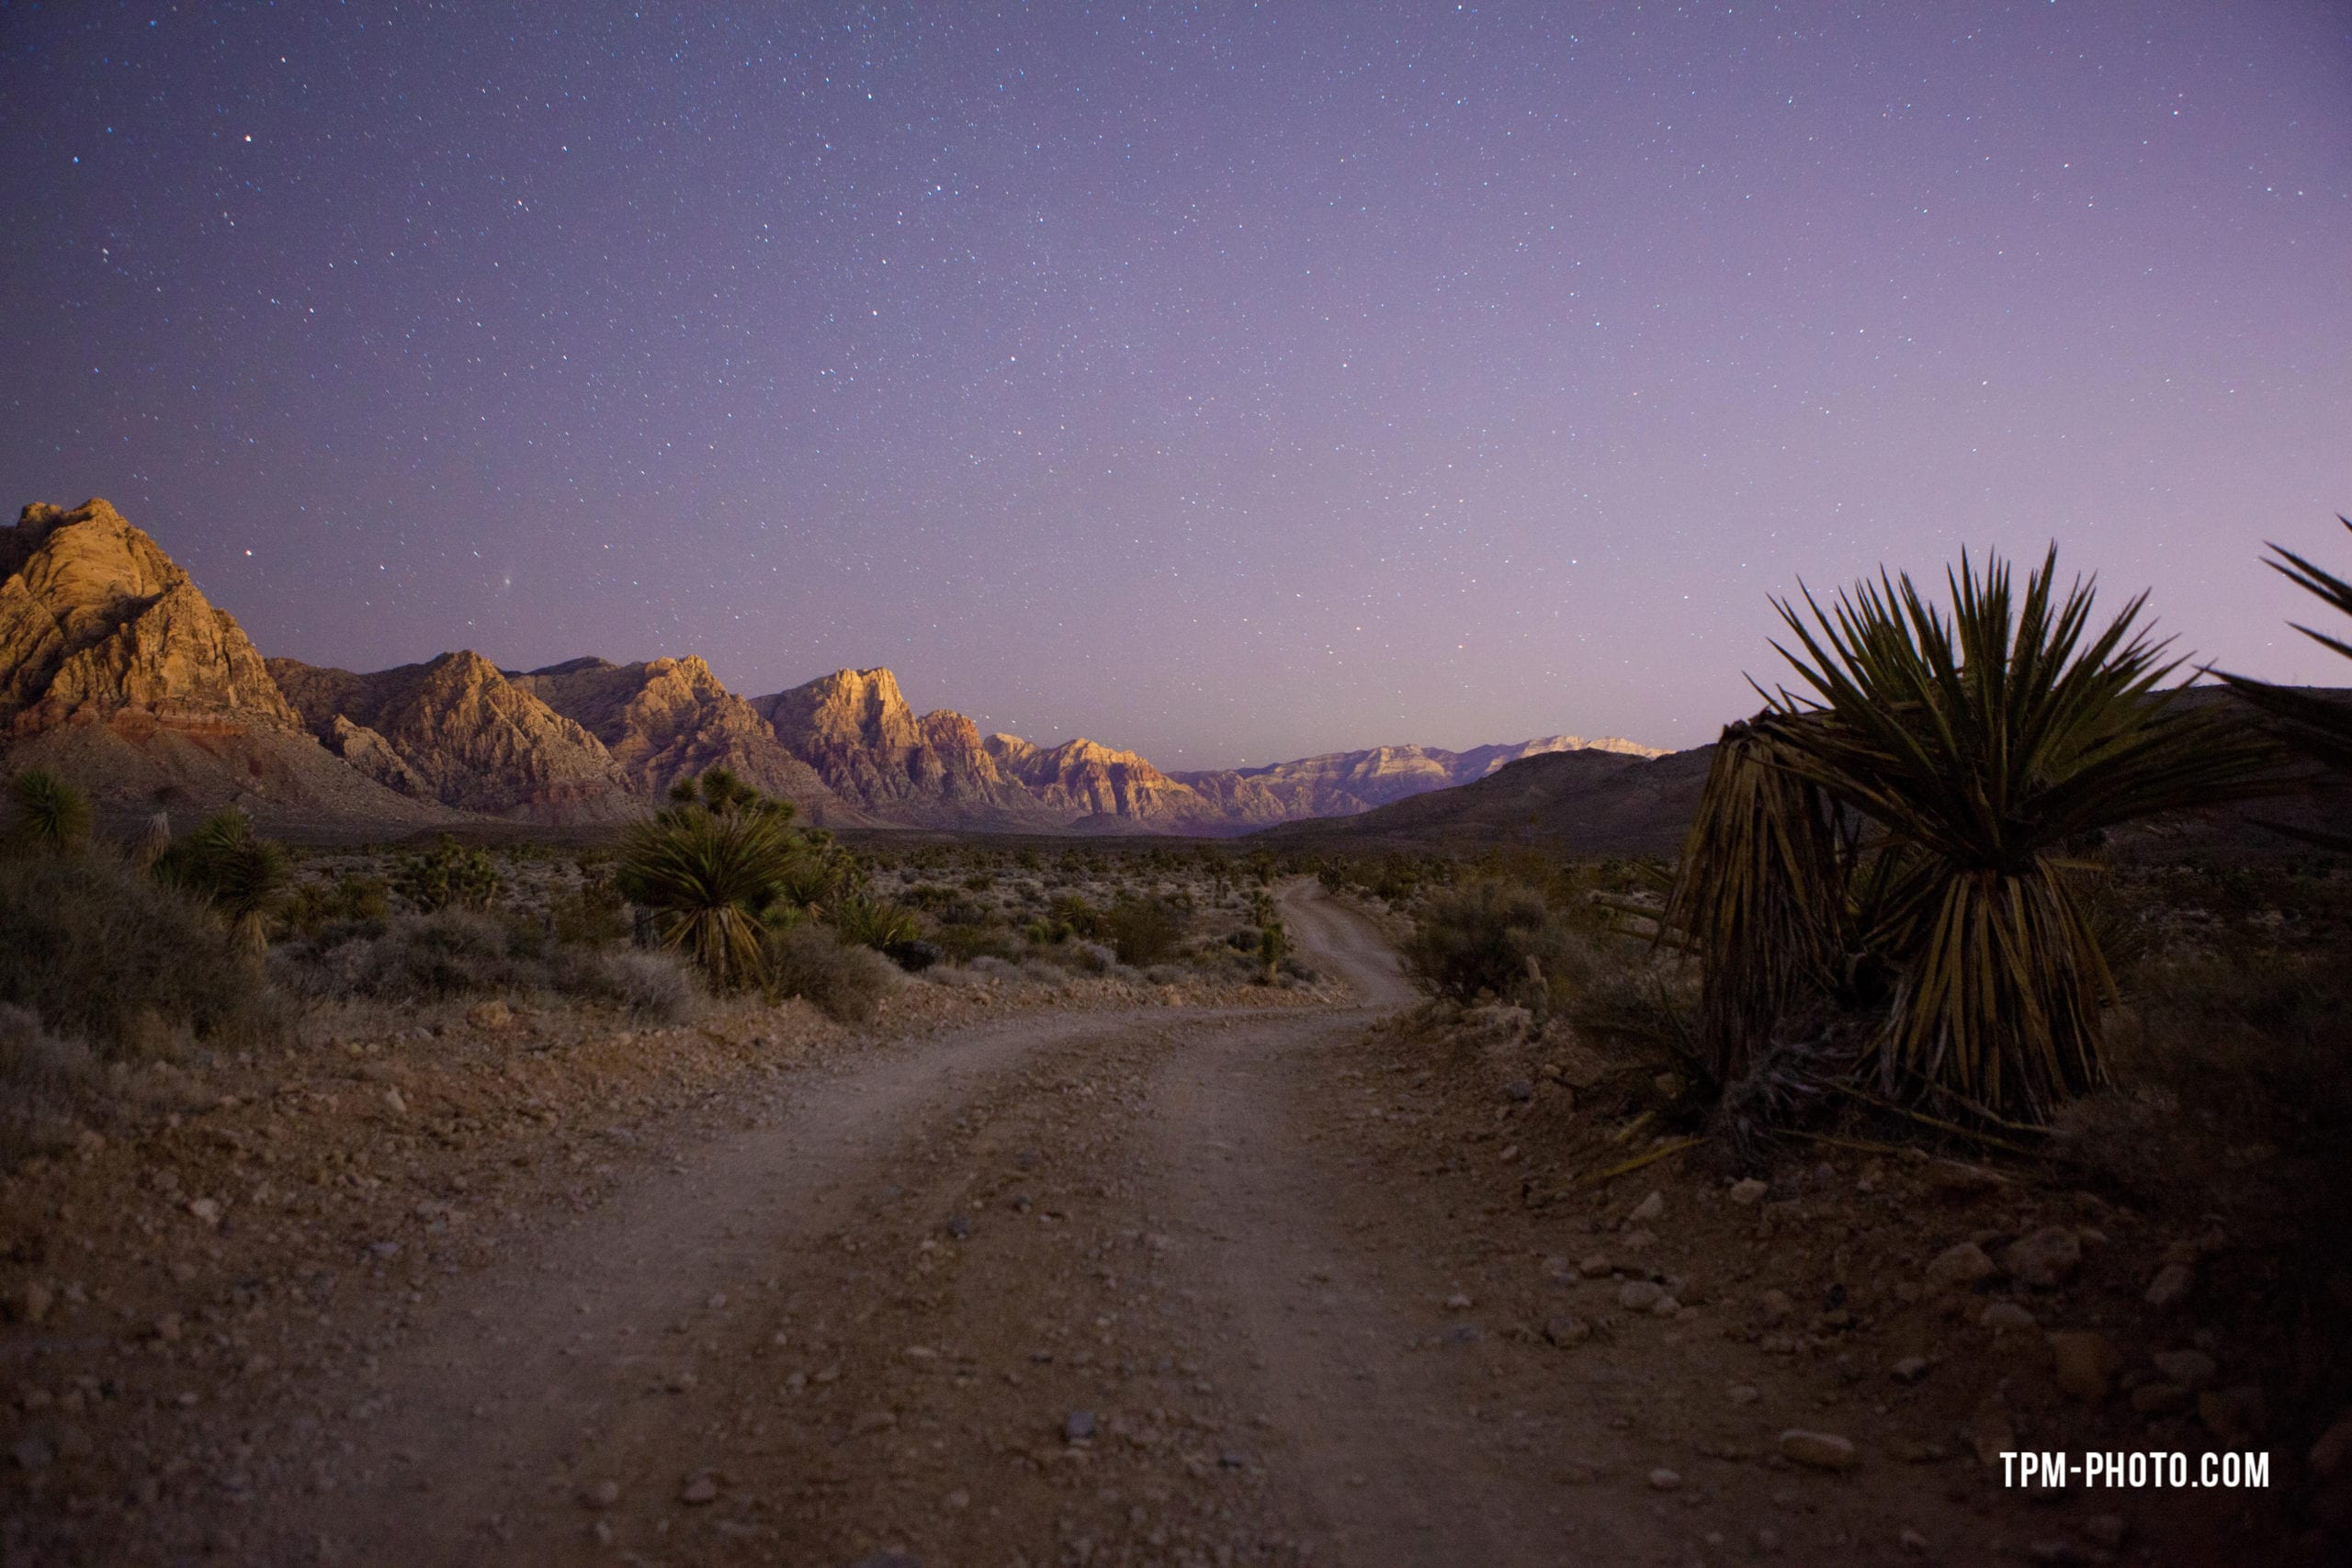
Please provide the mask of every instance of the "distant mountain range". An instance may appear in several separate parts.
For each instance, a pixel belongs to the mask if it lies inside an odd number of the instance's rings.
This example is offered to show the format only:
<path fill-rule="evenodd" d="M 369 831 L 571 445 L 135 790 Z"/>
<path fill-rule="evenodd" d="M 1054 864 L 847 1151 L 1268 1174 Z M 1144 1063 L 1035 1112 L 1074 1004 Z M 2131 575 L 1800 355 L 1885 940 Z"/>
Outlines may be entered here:
<path fill-rule="evenodd" d="M 1480 779 L 1521 758 L 1583 752 L 1631 761 L 1661 754 L 1629 741 L 1558 736 L 1458 752 L 1407 745 L 1326 755 L 1255 768 L 1166 774 L 1142 756 L 1080 739 L 1045 748 L 1011 734 L 980 735 L 970 718 L 951 710 L 914 715 L 888 669 L 842 670 L 785 692 L 749 699 L 729 692 L 695 656 L 620 666 L 591 657 L 526 672 L 502 670 L 470 649 L 368 674 L 261 656 L 233 617 L 209 604 L 182 568 L 103 500 L 72 510 L 35 503 L 0 535 L 0 743 L 8 767 L 49 765 L 82 784 L 109 811 L 198 813 L 237 803 L 275 831 L 332 835 L 401 833 L 481 818 L 587 825 L 640 816 L 676 779 L 724 765 L 823 824 L 1040 831 L 1233 834 L 1305 819 L 1358 814 Z"/>

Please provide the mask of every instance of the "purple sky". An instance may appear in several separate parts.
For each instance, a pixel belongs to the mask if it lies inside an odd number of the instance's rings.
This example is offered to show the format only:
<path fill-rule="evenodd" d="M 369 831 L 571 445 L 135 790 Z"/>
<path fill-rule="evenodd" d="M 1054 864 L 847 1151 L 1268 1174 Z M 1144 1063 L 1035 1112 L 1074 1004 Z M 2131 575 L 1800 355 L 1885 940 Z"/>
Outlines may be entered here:
<path fill-rule="evenodd" d="M 1768 595 L 1889 566 L 1928 572 L 1987 542 L 2098 572 L 2115 604 L 2140 587 L 2183 645 L 2252 673 L 2346 684 L 2352 672 L 2283 628 L 2306 604 L 2256 564 L 2266 537 L 2352 567 L 2336 511 L 2352 510 L 2352 8 L 2339 3 L 1927 5 L 609 6 L 565 4 L 0 6 L 0 340 L 6 502 L 107 495 L 160 539 L 269 651 L 366 670 L 468 645 L 508 666 L 699 651 L 736 690 L 766 693 L 844 664 L 894 666 L 911 697 L 1048 741 L 1079 732 L 1196 768 L 1399 740 L 1460 747 L 1562 730 L 1691 745 L 1753 705 L 1742 672 L 1773 675 Z"/>

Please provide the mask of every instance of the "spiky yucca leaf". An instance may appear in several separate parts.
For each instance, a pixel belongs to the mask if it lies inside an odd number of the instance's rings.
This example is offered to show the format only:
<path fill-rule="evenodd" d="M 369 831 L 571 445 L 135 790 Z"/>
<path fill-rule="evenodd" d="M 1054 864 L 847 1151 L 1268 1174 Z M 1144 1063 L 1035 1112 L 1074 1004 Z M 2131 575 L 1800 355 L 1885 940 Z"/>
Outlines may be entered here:
<path fill-rule="evenodd" d="M 9 837 L 27 848 L 60 852 L 74 851 L 86 841 L 91 829 L 92 812 L 87 795 L 55 773 L 43 768 L 26 768 L 9 780 L 8 791 L 15 812 Z"/>
<path fill-rule="evenodd" d="M 1778 761 L 1883 830 L 1877 907 L 1863 940 L 1883 953 L 1897 976 L 1896 998 L 1878 1046 L 1884 1080 L 1911 1082 L 1993 1113 L 2034 1115 L 2102 1077 L 2100 1007 L 2112 982 L 2069 878 L 2082 873 L 2063 852 L 2069 840 L 2157 812 L 2265 794 L 2278 787 L 2271 748 L 2228 715 L 2187 705 L 2158 686 L 2179 665 L 2137 627 L 2144 595 L 2093 633 L 2093 585 L 2079 579 L 2058 599 L 2054 547 L 2017 598 L 2007 564 L 1996 556 L 1949 573 L 1951 610 L 1930 607 L 1907 575 L 1841 592 L 1828 608 L 1805 594 L 1804 610 L 1775 601 L 1802 652 L 1776 644 L 1808 691 L 1770 699 L 1782 727 Z"/>
<path fill-rule="evenodd" d="M 657 910 L 657 930 L 664 944 L 684 950 L 721 991 L 757 982 L 763 971 L 764 937 L 761 921 L 797 856 L 789 832 L 778 817 L 758 812 L 715 814 L 698 807 L 671 812 L 632 828 L 621 844 L 616 880 L 626 897 Z"/>
<path fill-rule="evenodd" d="M 1717 743 L 1661 923 L 1705 956 L 1706 967 L 1698 1032 L 1701 1056 L 1717 1083 L 1729 1084 L 1746 1072 L 1749 1053 L 1768 1037 L 1775 1021 L 1829 990 L 1839 953 L 1845 874 L 1838 829 L 1823 789 L 1787 765 L 1784 732 L 1810 721 L 1772 715 L 1726 727 Z"/>
<path fill-rule="evenodd" d="M 199 897 L 221 917 L 243 945 L 257 953 L 266 945 L 269 923 L 283 899 L 290 881 L 290 864 L 284 846 L 254 836 L 249 818 L 231 807 L 208 818 L 183 840 L 168 847 L 153 864 L 159 877 Z"/>
<path fill-rule="evenodd" d="M 2285 742 L 2331 771 L 2352 773 L 2352 708 L 2338 700 L 2216 671 L 2217 675 L 2244 700 L 2270 717 Z M 2334 575 L 2295 553 L 2272 544 L 2273 558 L 2266 564 L 2335 610 L 2352 616 L 2352 582 Z M 2352 852 L 2352 836 L 2304 829 L 2280 827 L 2281 832 L 2334 849 Z M 2296 622 L 2296 630 L 2333 651 L 2352 659 L 2352 644 Z M 2351 530 L 2352 519 L 2338 517 Z"/>

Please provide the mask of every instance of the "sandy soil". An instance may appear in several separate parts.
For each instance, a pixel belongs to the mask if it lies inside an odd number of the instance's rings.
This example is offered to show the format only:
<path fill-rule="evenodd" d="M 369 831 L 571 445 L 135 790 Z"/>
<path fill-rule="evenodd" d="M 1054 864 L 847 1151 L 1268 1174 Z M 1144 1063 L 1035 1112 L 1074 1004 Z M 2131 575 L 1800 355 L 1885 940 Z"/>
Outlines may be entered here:
<path fill-rule="evenodd" d="M 799 1035 L 673 1043 L 696 1063 L 674 1093 L 611 1097 L 590 1139 L 553 1079 L 514 1091 L 556 1115 L 458 1111 L 435 1125 L 513 1156 L 476 1165 L 456 1209 L 480 1215 L 464 1245 L 365 1243 L 346 1225 L 342 1289 L 260 1252 L 164 1331 L 155 1296 L 227 1269 L 223 1243 L 181 1213 L 190 1185 L 120 1199 L 199 1236 L 125 1258 L 74 1245 L 71 1198 L 21 1199 L 11 1224 L 48 1279 L 90 1280 L 0 1341 L 21 1391 L 6 1562 L 972 1564 L 1541 1564 L 2199 1561 L 2106 1497 L 2004 1493 L 1939 1412 L 1920 1436 L 1913 1382 L 1888 1374 L 1897 1346 L 1805 1355 L 1758 1330 L 1751 1260 L 1803 1213 L 1732 1207 L 1717 1180 L 1650 1172 L 1566 1198 L 1528 1193 L 1510 1137 L 1555 1086 L 1472 1103 L 1384 1020 L 1411 997 L 1372 925 L 1303 882 L 1283 891 L 1289 928 L 1311 964 L 1349 983 L 1353 1001 L 1313 1006 L 1106 1006 L 963 1016 L 865 1038 L 802 1023 Z M 1780 1435 L 1792 1427 L 1851 1438 L 1851 1467 L 1792 1462 Z M 1677 1257 L 1683 1226 L 1726 1235 L 1703 1259 Z M 233 1245 L 294 1247 L 289 1223 Z M 424 1198 L 412 1218 L 447 1225 L 449 1202 Z M 400 1114 L 435 1120 L 422 1089 Z"/>

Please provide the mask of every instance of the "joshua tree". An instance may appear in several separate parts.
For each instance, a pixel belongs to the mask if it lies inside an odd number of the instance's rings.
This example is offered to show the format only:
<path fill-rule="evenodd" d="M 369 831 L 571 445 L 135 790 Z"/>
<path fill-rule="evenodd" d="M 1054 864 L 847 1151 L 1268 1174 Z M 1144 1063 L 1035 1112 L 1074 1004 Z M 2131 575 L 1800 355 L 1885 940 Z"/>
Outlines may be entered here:
<path fill-rule="evenodd" d="M 697 807 L 663 812 L 628 830 L 620 851 L 616 881 L 628 899 L 654 910 L 654 932 L 662 944 L 684 950 L 721 991 L 759 980 L 763 969 L 765 932 L 762 919 L 775 903 L 797 857 L 797 847 L 781 815 L 752 810 L 713 811 Z"/>
<path fill-rule="evenodd" d="M 2078 894 L 2092 868 L 2076 851 L 2106 828 L 2159 812 L 2262 793 L 2276 786 L 2267 744 L 2224 714 L 2183 703 L 2159 684 L 2180 666 L 2136 627 L 2143 596 L 2093 635 L 2091 585 L 2079 580 L 2058 600 L 2054 548 L 2017 599 L 2008 565 L 1996 557 L 1950 574 L 1951 610 L 1929 606 L 1908 577 L 1862 583 L 1830 604 L 1774 601 L 1796 644 L 1781 648 L 1803 689 L 1770 695 L 1764 714 L 1726 735 L 1689 839 L 1669 912 L 1709 964 L 1703 1009 L 1717 1070 L 1730 1077 L 1779 1022 L 1813 1001 L 1849 1009 L 1869 1001 L 1861 976 L 1883 975 L 1886 992 L 1871 1045 L 1883 1083 L 1993 1116 L 2032 1115 L 2102 1079 L 2100 1009 L 2114 985 Z"/>

